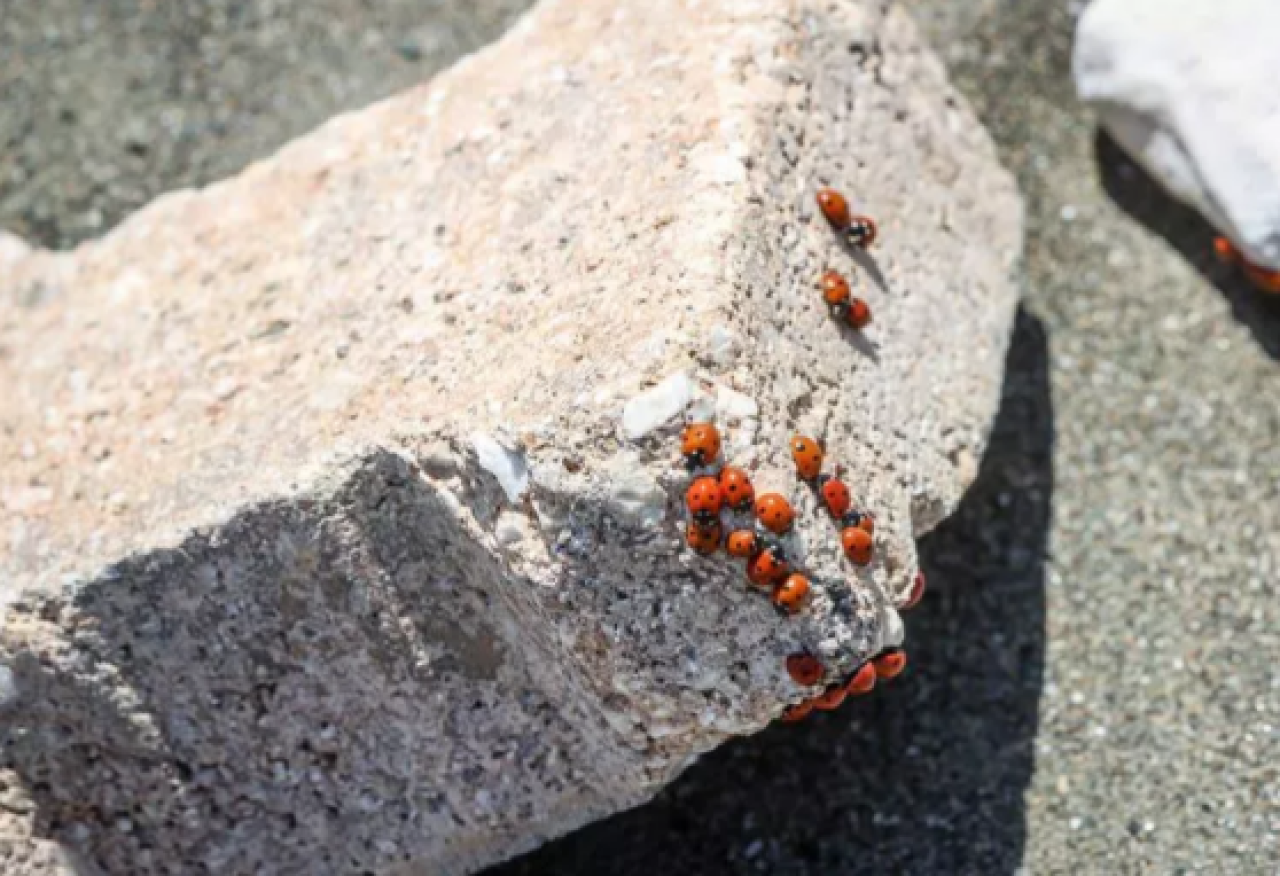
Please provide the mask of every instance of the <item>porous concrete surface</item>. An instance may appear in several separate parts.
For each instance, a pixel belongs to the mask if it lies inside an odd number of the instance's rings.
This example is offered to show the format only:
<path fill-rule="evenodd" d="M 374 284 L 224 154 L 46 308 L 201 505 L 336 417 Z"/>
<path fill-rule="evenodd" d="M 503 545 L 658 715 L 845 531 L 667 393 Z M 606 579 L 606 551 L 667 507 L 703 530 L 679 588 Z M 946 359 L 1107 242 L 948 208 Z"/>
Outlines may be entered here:
<path fill-rule="evenodd" d="M 911 0 L 906 4 L 997 141 L 1003 161 L 1016 173 L 1027 201 L 1026 302 L 1011 348 L 1001 412 L 981 473 L 958 512 L 920 545 L 932 592 L 906 618 L 911 666 L 898 683 L 835 713 L 727 745 L 688 771 L 650 804 L 575 834 L 490 876 L 621 874 L 1019 874 L 1271 874 L 1280 869 L 1280 598 L 1276 379 L 1280 374 L 1280 307 L 1216 264 L 1210 248 L 1213 229 L 1170 199 L 1097 132 L 1096 121 L 1075 99 L 1070 74 L 1072 35 L 1083 3 L 1075 0 Z"/>
<path fill-rule="evenodd" d="M 845 670 L 883 646 L 916 568 L 915 539 L 949 513 L 975 475 L 996 403 L 1016 292 L 1010 279 L 1020 242 L 1020 202 L 987 141 L 900 9 L 889 3 L 595 3 L 555 0 L 518 25 L 505 39 L 429 84 L 325 126 L 226 183 L 165 196 L 102 239 L 64 255 L 7 248 L 0 323 L 3 443 L 5 655 L 16 686 L 4 739 L 8 856 L 17 873 L 60 853 L 118 872 L 459 872 L 505 856 L 591 818 L 645 799 L 706 749 L 759 728 L 802 692 L 784 676 L 782 657 L 805 646 Z M 731 457 L 755 473 L 758 487 L 792 494 L 802 517 L 791 547 L 820 584 L 805 616 L 779 619 L 728 560 L 701 560 L 682 550 L 680 496 L 687 477 L 673 457 L 679 424 L 721 406 Z M 794 482 L 785 442 L 795 428 L 821 437 L 880 522 L 877 562 L 856 576 L 838 560 L 833 529 Z M 837 183 L 882 222 L 883 245 L 869 258 L 842 247 L 811 205 L 818 184 Z M 816 304 L 815 277 L 832 264 L 850 271 L 878 317 L 865 336 L 842 330 Z"/>

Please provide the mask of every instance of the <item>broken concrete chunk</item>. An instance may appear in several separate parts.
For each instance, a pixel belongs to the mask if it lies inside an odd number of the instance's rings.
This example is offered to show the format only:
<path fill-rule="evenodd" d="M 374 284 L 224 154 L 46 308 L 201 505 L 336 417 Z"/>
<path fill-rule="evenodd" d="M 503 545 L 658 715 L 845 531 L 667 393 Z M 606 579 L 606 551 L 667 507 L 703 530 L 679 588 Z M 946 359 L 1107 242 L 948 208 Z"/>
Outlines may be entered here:
<path fill-rule="evenodd" d="M 0 531 L 0 655 L 21 694 L 0 720 L 0 766 L 30 797 L 32 812 L 0 823 L 0 848 L 17 849 L 5 874 L 32 876 L 43 846 L 56 842 L 96 873 L 466 872 L 649 797 L 705 750 L 767 724 L 801 694 L 782 664 L 797 649 L 821 654 L 834 677 L 899 635 L 890 604 L 916 574 L 915 539 L 958 502 L 972 475 L 996 407 L 1017 294 L 1010 276 L 1020 245 L 1020 201 L 987 139 L 900 8 L 882 0 L 554 0 L 494 45 L 424 86 L 329 123 L 226 182 L 165 196 L 95 243 L 64 254 L 4 246 L 0 260 L 0 502 L 8 498 Z M 688 418 L 716 417 L 733 461 L 796 503 L 804 569 L 821 587 L 808 611 L 786 619 L 742 583 L 740 564 L 695 556 L 685 546 L 677 428 Z M 786 441 L 796 428 L 814 432 L 877 516 L 876 562 L 861 570 L 845 563 L 830 522 L 795 478 Z M 839 185 L 882 224 L 865 273 L 811 206 L 818 184 Z M 860 336 L 834 323 L 817 297 L 815 279 L 830 266 L 855 274 L 877 318 Z"/>

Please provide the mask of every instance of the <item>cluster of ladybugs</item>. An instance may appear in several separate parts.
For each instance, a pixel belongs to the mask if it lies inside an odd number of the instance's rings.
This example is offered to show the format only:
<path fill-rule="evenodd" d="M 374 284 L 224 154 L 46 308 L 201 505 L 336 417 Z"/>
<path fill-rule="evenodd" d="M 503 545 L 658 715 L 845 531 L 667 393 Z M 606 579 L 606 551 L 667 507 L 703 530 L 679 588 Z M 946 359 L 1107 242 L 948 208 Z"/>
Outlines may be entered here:
<path fill-rule="evenodd" d="M 689 517 L 685 540 L 698 553 L 712 554 L 723 544 L 727 554 L 746 560 L 746 576 L 753 585 L 770 589 L 774 605 L 785 614 L 801 610 L 807 601 L 811 587 L 808 577 L 790 567 L 781 539 L 794 525 L 795 512 L 790 502 L 777 492 L 757 496 L 748 474 L 740 468 L 724 464 L 716 474 L 697 475 L 685 492 Z M 848 561 L 861 568 L 871 563 L 874 551 L 875 519 L 869 512 L 854 508 L 850 490 L 836 475 L 823 474 L 824 452 L 816 440 L 798 434 L 791 439 L 791 451 L 798 478 L 817 491 L 823 506 L 839 527 L 841 546 Z M 865 694 L 873 689 L 878 679 L 893 679 L 906 668 L 906 654 L 893 646 L 882 651 L 839 682 L 827 686 L 823 692 L 788 708 L 782 719 L 797 722 L 815 709 L 832 711 L 848 696 Z M 836 190 L 823 188 L 815 196 L 825 219 L 853 245 L 868 248 L 877 238 L 877 225 L 868 217 L 851 215 L 846 199 Z M 860 330 L 871 322 L 871 313 L 866 302 L 853 296 L 848 282 L 838 271 L 828 270 L 819 279 L 823 297 L 833 316 Z M 720 461 L 721 439 L 714 423 L 690 423 L 683 432 L 681 452 L 690 471 L 711 469 Z M 785 662 L 787 672 L 798 685 L 809 688 L 820 683 L 827 674 L 822 662 L 811 653 L 789 655 Z M 740 515 L 753 511 L 757 527 L 739 526 L 725 535 L 722 514 L 726 510 Z M 903 608 L 912 608 L 923 595 L 926 579 L 921 571 Z"/>
<path fill-rule="evenodd" d="M 870 247 L 876 240 L 878 233 L 877 224 L 869 217 L 852 215 L 847 202 L 842 194 L 832 188 L 824 188 L 817 191 L 816 200 L 826 220 L 851 243 L 863 249 Z M 850 284 L 842 274 L 834 270 L 827 270 L 822 275 L 819 282 L 824 300 L 829 307 L 833 317 L 846 323 L 858 331 L 864 328 L 871 322 L 871 310 L 865 301 L 851 294 Z"/>

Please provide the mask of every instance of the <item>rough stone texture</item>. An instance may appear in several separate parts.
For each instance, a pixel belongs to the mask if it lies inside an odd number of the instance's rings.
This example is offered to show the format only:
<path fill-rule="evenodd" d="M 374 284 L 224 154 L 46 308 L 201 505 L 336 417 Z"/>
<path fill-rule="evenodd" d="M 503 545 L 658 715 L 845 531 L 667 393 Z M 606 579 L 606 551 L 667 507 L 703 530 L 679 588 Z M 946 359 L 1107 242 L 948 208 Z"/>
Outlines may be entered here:
<path fill-rule="evenodd" d="M 1233 240 L 1254 263 L 1280 270 L 1280 103 L 1276 98 L 1276 84 L 1280 79 L 1280 53 L 1276 49 L 1276 36 L 1280 31 L 1280 5 L 1271 0 L 1220 0 L 1211 4 L 1171 3 L 1166 0 L 1095 0 L 1080 18 L 1073 60 L 1074 79 L 1081 98 L 1093 105 L 1107 131 L 1176 197 L 1199 211 L 1210 223 Z"/>
<path fill-rule="evenodd" d="M 0 297 L 0 407 L 4 646 L 16 689 L 4 733 L 5 869 L 35 873 L 80 858 L 120 872 L 457 872 L 506 856 L 585 820 L 642 800 L 704 750 L 763 724 L 800 694 L 781 670 L 784 655 L 807 645 L 846 667 L 878 648 L 915 568 L 914 539 L 944 517 L 974 475 L 994 407 L 1016 292 L 1009 278 L 1019 243 L 1020 206 L 987 141 L 893 4 L 562 2 L 546 4 L 501 42 L 428 85 L 356 115 L 342 117 L 226 184 L 165 197 L 103 240 L 62 256 L 7 245 Z M 796 500 L 802 516 L 794 547 L 823 585 L 807 616 L 780 620 L 728 560 L 694 558 L 680 547 L 682 472 L 672 453 L 681 416 L 720 409 L 732 458 Z M 792 479 L 785 438 L 797 427 L 822 437 L 880 523 L 878 562 L 858 577 L 838 561 L 834 534 Z M 884 244 L 869 259 L 843 249 L 810 206 L 817 184 L 836 183 L 883 223 Z M 850 270 L 877 315 L 865 338 L 842 331 L 817 306 L 814 278 L 832 264 Z M 627 404 L 655 385 L 685 397 L 654 430 L 622 427 Z"/>

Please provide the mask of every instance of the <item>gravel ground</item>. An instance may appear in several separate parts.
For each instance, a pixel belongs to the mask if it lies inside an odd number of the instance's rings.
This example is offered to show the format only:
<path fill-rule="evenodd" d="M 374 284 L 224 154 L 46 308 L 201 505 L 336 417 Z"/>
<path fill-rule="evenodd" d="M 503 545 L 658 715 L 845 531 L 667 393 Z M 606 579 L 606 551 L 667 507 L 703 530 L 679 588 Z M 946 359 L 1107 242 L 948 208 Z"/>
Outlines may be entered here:
<path fill-rule="evenodd" d="M 1059 0 L 907 0 L 943 53 L 958 83 L 988 124 L 1029 200 L 1026 305 L 1015 335 L 1001 416 L 978 482 L 957 514 L 923 544 L 934 590 L 908 620 L 912 665 L 905 677 L 876 695 L 795 727 L 778 727 L 711 753 L 649 805 L 597 824 L 488 874 L 822 874 L 1273 873 L 1280 870 L 1280 612 L 1276 599 L 1280 532 L 1278 408 L 1264 399 L 1280 373 L 1280 308 L 1250 292 L 1210 259 L 1208 228 L 1163 196 L 1104 140 L 1071 96 L 1067 53 L 1077 4 Z M 518 1 L 447 5 L 420 0 L 166 3 L 0 0 L 0 224 L 50 245 L 66 245 L 98 232 L 158 192 L 223 176 L 327 116 L 397 89 L 496 33 Z"/>

